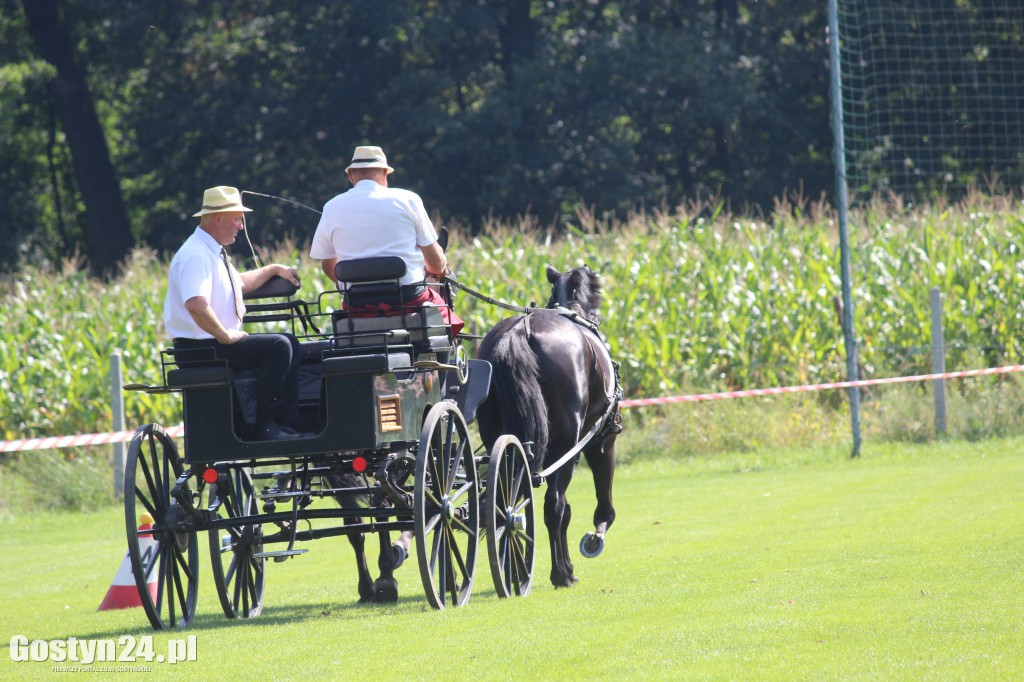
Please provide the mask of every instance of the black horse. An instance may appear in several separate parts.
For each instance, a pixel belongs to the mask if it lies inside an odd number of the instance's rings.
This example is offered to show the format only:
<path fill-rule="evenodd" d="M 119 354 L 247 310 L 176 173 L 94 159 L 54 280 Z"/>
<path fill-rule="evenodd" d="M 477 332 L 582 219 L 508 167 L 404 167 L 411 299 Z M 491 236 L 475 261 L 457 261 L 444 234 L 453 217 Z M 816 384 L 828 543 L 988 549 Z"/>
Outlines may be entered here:
<path fill-rule="evenodd" d="M 615 463 L 614 443 L 621 429 L 618 408 L 619 389 L 616 368 L 596 328 L 602 293 L 598 277 L 587 265 L 562 273 L 548 265 L 547 276 L 553 288 L 547 307 L 502 320 L 484 337 L 477 355 L 493 364 L 492 392 L 477 410 L 479 430 L 488 452 L 501 434 L 511 433 L 525 443 L 532 443 L 532 470 L 535 476 L 574 448 L 593 429 L 598 429 L 583 450 L 594 477 L 597 505 L 594 515 L 595 532 L 586 535 L 580 549 L 587 556 L 596 556 L 602 549 L 604 535 L 616 517 L 612 502 L 612 486 Z M 576 583 L 566 535 L 572 511 L 565 494 L 574 472 L 575 461 L 564 465 L 548 475 L 544 514 L 552 555 L 551 581 L 557 587 L 568 587 Z"/>

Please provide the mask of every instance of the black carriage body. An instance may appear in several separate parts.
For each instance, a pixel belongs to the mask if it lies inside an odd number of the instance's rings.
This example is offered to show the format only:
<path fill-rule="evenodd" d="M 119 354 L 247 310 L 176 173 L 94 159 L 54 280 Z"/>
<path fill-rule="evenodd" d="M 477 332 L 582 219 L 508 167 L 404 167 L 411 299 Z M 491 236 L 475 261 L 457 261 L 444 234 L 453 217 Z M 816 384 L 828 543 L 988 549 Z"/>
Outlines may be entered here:
<path fill-rule="evenodd" d="M 239 437 L 241 417 L 234 394 L 238 389 L 226 367 L 177 368 L 167 372 L 167 386 L 181 387 L 185 429 L 184 438 L 184 460 L 190 464 L 229 460 L 258 460 L 267 458 L 296 457 L 336 452 L 386 452 L 418 441 L 422 419 L 429 407 L 442 399 L 435 371 L 413 368 L 411 349 L 401 353 L 387 348 L 381 352 L 327 356 L 317 363 L 303 363 L 304 384 L 314 386 L 320 397 L 309 409 L 317 409 L 315 437 L 274 441 L 248 441 Z M 320 373 L 320 382 L 310 380 Z"/>

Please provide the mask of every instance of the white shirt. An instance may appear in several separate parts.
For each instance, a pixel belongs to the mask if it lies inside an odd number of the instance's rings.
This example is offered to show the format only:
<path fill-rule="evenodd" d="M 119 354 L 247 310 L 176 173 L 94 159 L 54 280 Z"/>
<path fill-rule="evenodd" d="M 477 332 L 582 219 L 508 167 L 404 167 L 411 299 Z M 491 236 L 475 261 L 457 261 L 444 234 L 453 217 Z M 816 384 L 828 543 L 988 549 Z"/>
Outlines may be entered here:
<path fill-rule="evenodd" d="M 164 306 L 164 321 L 168 338 L 209 339 L 213 336 L 198 326 L 184 305 L 187 300 L 196 296 L 204 297 L 223 326 L 228 330 L 241 329 L 241 323 L 236 312 L 234 292 L 232 282 L 221 256 L 221 245 L 207 232 L 197 226 L 195 231 L 184 243 L 172 259 L 169 271 L 169 285 Z M 236 287 L 241 288 L 241 281 L 231 265 Z"/>
<path fill-rule="evenodd" d="M 437 241 L 437 234 L 418 195 L 408 190 L 385 187 L 369 179 L 363 179 L 348 191 L 333 198 L 325 204 L 322 216 L 314 234 L 309 257 L 320 260 L 334 258 L 345 260 L 383 256 L 399 256 L 406 262 L 407 272 L 399 282 L 404 285 L 423 281 L 425 277 L 424 258 L 418 246 L 427 246 Z"/>

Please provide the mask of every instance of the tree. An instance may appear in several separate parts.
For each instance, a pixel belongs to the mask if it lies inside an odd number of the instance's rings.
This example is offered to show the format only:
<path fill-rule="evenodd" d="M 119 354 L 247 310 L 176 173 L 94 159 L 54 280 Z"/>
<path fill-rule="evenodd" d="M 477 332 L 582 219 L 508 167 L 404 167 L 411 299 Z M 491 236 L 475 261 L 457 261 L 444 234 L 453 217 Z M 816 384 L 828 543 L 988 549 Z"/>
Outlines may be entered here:
<path fill-rule="evenodd" d="M 76 35 L 63 51 L 87 66 L 89 81 L 136 236 L 162 251 L 175 249 L 194 226 L 189 217 L 203 188 L 221 184 L 292 198 L 315 207 L 348 186 L 342 168 L 356 144 L 381 144 L 398 170 L 392 184 L 420 191 L 432 213 L 478 228 L 488 217 L 503 219 L 532 212 L 544 225 L 563 224 L 583 205 L 605 218 L 721 193 L 736 207 L 771 207 L 774 198 L 801 185 L 809 197 L 832 189 L 824 12 L 818 0 L 510 0 L 502 4 L 478 0 L 351 0 L 341 3 L 309 3 L 290 0 L 54 0 L 0 0 L 0 63 L 0 78 L 17 71 L 24 104 L 14 88 L 0 89 L 0 159 L 21 159 L 25 172 L 0 172 L 0 195 L 46 204 L 39 221 L 58 233 L 61 222 L 45 188 L 62 187 L 65 207 L 79 203 L 63 138 L 52 136 L 40 82 L 54 70 L 24 58 L 27 30 L 7 21 L 3 9 L 18 3 L 63 10 L 63 29 Z M 316 216 L 253 195 L 250 222 L 257 244 L 294 233 L 300 244 L 311 235 Z M 77 224 L 68 223 L 69 242 L 75 243 Z M 17 113 L 30 105 L 34 116 Z"/>
<path fill-rule="evenodd" d="M 85 76 L 76 60 L 71 34 L 62 17 L 58 0 L 23 0 L 22 4 L 27 21 L 28 30 L 41 57 L 55 68 L 55 76 L 48 84 L 48 91 L 67 138 L 75 177 L 86 207 L 86 241 L 93 270 L 99 274 L 112 275 L 134 243 L 118 180 Z"/>

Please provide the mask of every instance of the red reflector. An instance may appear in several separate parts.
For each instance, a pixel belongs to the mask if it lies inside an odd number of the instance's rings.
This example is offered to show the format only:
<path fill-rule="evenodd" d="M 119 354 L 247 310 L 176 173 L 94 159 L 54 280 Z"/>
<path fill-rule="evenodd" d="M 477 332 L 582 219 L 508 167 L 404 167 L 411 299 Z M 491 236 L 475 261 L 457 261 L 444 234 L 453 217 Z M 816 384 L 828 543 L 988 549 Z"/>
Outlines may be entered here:
<path fill-rule="evenodd" d="M 209 484 L 213 484 L 217 482 L 218 478 L 218 473 L 216 469 L 212 468 L 206 468 L 203 473 L 203 478 L 205 482 Z"/>
<path fill-rule="evenodd" d="M 356 473 L 361 473 L 365 471 L 367 467 L 367 460 L 361 456 L 357 456 L 353 461 L 352 465 L 353 469 Z"/>

